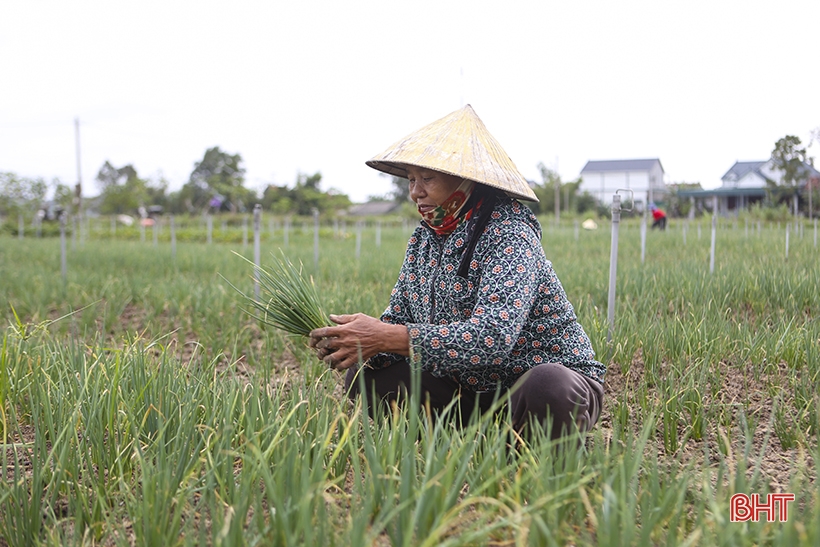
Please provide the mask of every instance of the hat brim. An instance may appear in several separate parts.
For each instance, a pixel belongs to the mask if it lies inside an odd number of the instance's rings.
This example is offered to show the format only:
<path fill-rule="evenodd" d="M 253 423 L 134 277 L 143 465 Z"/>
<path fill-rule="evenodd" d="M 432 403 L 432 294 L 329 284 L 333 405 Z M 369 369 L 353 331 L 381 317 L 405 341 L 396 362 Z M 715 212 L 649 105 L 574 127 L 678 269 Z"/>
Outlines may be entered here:
<path fill-rule="evenodd" d="M 411 165 L 453 175 L 498 189 L 515 198 L 535 202 L 539 201 L 529 184 L 497 141 L 489 132 L 470 106 L 466 106 L 418 130 L 395 143 L 391 147 L 367 161 L 367 165 L 379 171 L 403 178 L 407 177 L 406 165 Z"/>
<path fill-rule="evenodd" d="M 399 163 L 374 160 L 369 160 L 364 163 L 372 168 L 387 174 L 401 178 L 408 179 L 408 174 L 405 165 L 410 165 L 439 172 L 458 177 L 469 178 L 465 177 L 461 174 L 434 166 L 408 162 Z M 471 178 L 475 182 L 501 191 L 510 197 L 521 200 L 536 202 L 540 201 L 535 196 L 523 195 L 500 185 Z"/>

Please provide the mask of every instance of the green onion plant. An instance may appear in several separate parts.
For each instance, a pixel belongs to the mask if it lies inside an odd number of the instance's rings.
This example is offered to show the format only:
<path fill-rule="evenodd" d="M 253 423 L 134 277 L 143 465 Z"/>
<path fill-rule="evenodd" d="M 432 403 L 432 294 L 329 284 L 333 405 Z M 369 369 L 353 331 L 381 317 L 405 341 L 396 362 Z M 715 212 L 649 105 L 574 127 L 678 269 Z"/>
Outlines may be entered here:
<path fill-rule="evenodd" d="M 244 293 L 232 285 L 240 294 L 250 309 L 245 311 L 260 322 L 294 335 L 306 336 L 313 330 L 330 324 L 327 315 L 323 309 L 312 277 L 304 278 L 301 266 L 297 268 L 282 254 L 281 259 L 272 254 L 270 264 L 267 268 L 249 261 L 247 262 L 252 265 L 255 277 L 258 281 L 264 298 L 259 299 Z"/>

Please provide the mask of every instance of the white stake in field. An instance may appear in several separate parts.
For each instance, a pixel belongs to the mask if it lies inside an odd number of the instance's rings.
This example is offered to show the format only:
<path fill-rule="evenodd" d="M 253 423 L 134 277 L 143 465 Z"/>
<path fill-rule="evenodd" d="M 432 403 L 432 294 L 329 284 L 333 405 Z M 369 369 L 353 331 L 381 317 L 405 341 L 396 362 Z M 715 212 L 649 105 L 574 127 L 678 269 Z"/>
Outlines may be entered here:
<path fill-rule="evenodd" d="M 65 286 L 67 279 L 67 270 L 66 247 L 66 213 L 62 212 L 59 217 L 60 221 L 60 237 L 61 259 L 61 274 L 64 286 Z"/>
<path fill-rule="evenodd" d="M 254 291 L 255 297 L 258 301 L 260 295 L 259 272 L 259 268 L 261 265 L 261 248 L 260 244 L 261 234 L 261 218 L 262 208 L 260 204 L 256 204 L 253 210 L 254 250 L 254 263 L 256 267 L 254 275 L 255 279 L 254 284 Z"/>
<path fill-rule="evenodd" d="M 171 249 L 172 258 L 175 262 L 176 258 L 176 241 L 175 222 L 174 215 L 170 215 L 170 227 Z"/>
<path fill-rule="evenodd" d="M 788 223 L 786 224 L 785 241 L 785 260 L 788 261 L 789 253 L 790 228 L 790 224 Z"/>
<path fill-rule="evenodd" d="M 646 244 L 647 228 L 647 215 L 645 212 L 641 219 L 640 229 L 641 249 L 641 263 L 643 264 L 645 261 Z"/>
<path fill-rule="evenodd" d="M 319 212 L 317 208 L 313 208 L 314 234 L 314 270 L 317 274 L 319 270 L 319 235 L 320 227 L 319 216 Z"/>
<path fill-rule="evenodd" d="M 613 201 L 611 207 L 611 246 L 608 301 L 607 316 L 608 321 L 607 346 L 611 345 L 614 329 L 614 315 L 616 291 L 617 264 L 618 256 L 619 227 L 621 210 L 621 196 L 617 193 L 613 195 Z M 631 190 L 622 190 L 630 192 L 630 204 L 634 203 L 633 194 Z M 623 210 L 630 211 L 632 208 Z"/>
<path fill-rule="evenodd" d="M 360 258 L 361 252 L 362 224 L 362 220 L 357 222 L 356 245 L 355 252 L 355 256 L 357 260 Z"/>

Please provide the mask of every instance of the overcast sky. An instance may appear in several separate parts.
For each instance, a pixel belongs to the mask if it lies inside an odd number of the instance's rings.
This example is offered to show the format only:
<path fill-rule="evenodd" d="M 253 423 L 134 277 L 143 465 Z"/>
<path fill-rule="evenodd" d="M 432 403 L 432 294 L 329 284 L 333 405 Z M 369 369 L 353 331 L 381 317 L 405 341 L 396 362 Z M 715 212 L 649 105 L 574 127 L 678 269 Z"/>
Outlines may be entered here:
<path fill-rule="evenodd" d="M 0 13 L 0 170 L 75 184 L 77 177 L 74 118 L 80 119 L 81 168 L 84 196 L 97 195 L 96 175 L 105 160 L 118 167 L 131 163 L 142 177 L 165 177 L 178 190 L 209 146 L 242 155 L 249 187 L 260 189 L 269 183 L 292 185 L 298 173 L 323 173 L 322 189 L 337 188 L 357 201 L 390 191 L 389 181 L 363 163 L 403 136 L 467 104 L 474 109 L 526 177 L 539 181 L 538 162 L 557 169 L 565 181 L 576 178 L 588 159 L 660 158 L 669 182 L 698 182 L 711 189 L 736 160 L 767 160 L 776 140 L 790 133 L 808 144 L 811 130 L 820 127 L 820 1 L 597 2 L 577 1 L 435 1 L 151 2 L 55 2 L 3 0 Z M 820 158 L 820 145 L 814 143 L 809 153 Z"/>

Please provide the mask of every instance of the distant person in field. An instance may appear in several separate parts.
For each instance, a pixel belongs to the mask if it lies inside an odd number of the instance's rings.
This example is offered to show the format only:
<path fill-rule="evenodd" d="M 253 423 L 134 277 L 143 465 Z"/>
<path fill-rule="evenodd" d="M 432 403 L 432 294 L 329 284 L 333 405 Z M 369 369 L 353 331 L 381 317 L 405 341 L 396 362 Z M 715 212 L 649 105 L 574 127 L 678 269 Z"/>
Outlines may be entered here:
<path fill-rule="evenodd" d="M 653 229 L 665 230 L 667 221 L 667 217 L 664 211 L 658 208 L 654 203 L 650 205 L 650 210 L 652 214 L 653 218 L 653 223 L 651 227 Z"/>
<path fill-rule="evenodd" d="M 469 416 L 476 406 L 483 412 L 489 409 L 496 395 L 503 399 L 508 394 L 514 428 L 525 434 L 530 424 L 549 428 L 554 439 L 576 427 L 585 432 L 596 423 L 601 412 L 605 366 L 596 360 L 590 343 L 541 244 L 541 228 L 534 214 L 518 200 L 538 201 L 527 182 L 469 105 L 411 134 L 367 162 L 371 168 L 408 179 L 410 195 L 422 219 L 409 240 L 405 258 L 387 308 L 379 319 L 362 314 L 330 316 L 335 325 L 312 331 L 310 344 L 331 368 L 347 370 L 345 384 L 351 399 L 372 394 L 387 402 L 405 398 L 411 384 L 411 369 L 421 370 L 421 400 L 437 412 L 457 398 L 462 417 Z M 357 373 L 364 375 L 365 394 L 359 393 Z"/>

